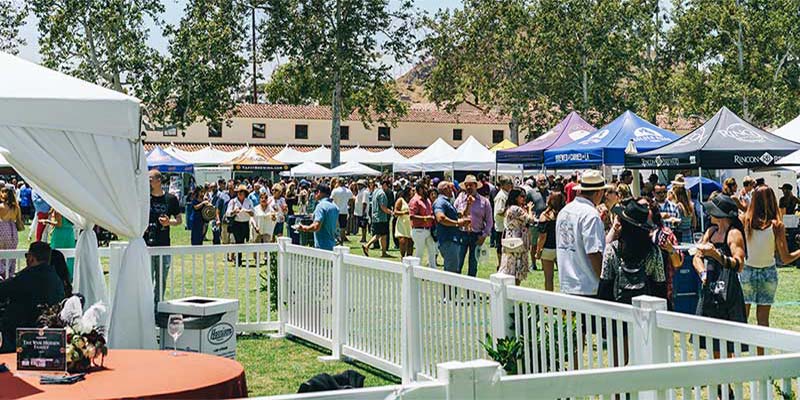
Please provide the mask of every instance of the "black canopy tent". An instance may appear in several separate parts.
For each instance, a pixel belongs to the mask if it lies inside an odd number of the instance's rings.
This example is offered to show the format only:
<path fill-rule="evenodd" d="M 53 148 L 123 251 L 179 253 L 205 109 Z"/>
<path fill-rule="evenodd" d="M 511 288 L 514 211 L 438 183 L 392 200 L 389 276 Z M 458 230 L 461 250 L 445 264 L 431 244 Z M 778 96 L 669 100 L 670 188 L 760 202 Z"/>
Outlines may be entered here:
<path fill-rule="evenodd" d="M 638 154 L 625 154 L 625 166 L 629 168 L 668 169 L 751 169 L 772 166 L 780 159 L 800 149 L 800 144 L 780 137 L 758 128 L 736 115 L 726 107 L 723 107 L 707 122 L 681 138 L 659 148 Z"/>

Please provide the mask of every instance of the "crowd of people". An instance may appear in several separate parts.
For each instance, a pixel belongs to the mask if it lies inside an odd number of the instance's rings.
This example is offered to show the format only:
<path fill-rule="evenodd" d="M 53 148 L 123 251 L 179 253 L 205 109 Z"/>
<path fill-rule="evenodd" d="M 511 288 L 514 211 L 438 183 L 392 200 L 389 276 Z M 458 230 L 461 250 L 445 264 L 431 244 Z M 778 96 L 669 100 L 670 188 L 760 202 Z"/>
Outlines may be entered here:
<path fill-rule="evenodd" d="M 365 256 L 378 249 L 379 257 L 390 257 L 390 245 L 397 249 L 401 257 L 414 255 L 426 266 L 475 276 L 493 246 L 497 256 L 496 270 L 515 277 L 517 284 L 525 280 L 530 270 L 543 269 L 545 290 L 554 291 L 556 269 L 560 293 L 627 303 L 640 294 L 664 297 L 672 309 L 672 278 L 688 259 L 702 281 L 698 314 L 745 322 L 751 305 L 755 305 L 758 324 L 767 325 L 777 286 L 776 261 L 789 264 L 800 257 L 800 250 L 791 251 L 781 216 L 794 213 L 799 203 L 792 184 L 783 185 L 781 201 L 763 181 L 745 177 L 741 190 L 731 177 L 704 203 L 689 191 L 682 173 L 665 183 L 655 173 L 642 182 L 639 196 L 633 196 L 633 171 L 626 170 L 608 180 L 595 169 L 564 176 L 540 174 L 523 179 L 501 176 L 494 180 L 488 175 L 466 175 L 460 182 L 425 175 L 363 179 L 328 178 L 310 179 L 283 178 L 275 183 L 265 179 L 223 180 L 195 187 L 188 198 L 188 223 L 193 245 L 201 245 L 209 229 L 214 243 L 266 243 L 293 231 L 314 233 L 314 247 L 329 250 L 355 236 Z M 151 209 L 152 245 L 169 245 L 169 227 L 182 224 L 177 198 L 161 191 L 161 175 L 154 170 Z M 676 249 L 681 243 L 693 245 L 690 251 Z M 727 288 L 723 302 L 719 296 L 720 287 Z"/>

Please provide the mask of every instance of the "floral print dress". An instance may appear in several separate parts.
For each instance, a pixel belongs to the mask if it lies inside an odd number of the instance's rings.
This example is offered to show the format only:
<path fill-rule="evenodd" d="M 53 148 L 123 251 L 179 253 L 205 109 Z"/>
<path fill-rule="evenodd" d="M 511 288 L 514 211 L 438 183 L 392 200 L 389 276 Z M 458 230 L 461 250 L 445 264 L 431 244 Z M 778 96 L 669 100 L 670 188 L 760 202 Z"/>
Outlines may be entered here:
<path fill-rule="evenodd" d="M 530 260 L 529 254 L 531 246 L 528 231 L 528 225 L 534 222 L 535 218 L 531 216 L 528 212 L 519 206 L 514 205 L 509 207 L 505 214 L 505 228 L 503 238 L 521 238 L 523 242 L 523 247 L 524 251 L 513 253 L 507 252 L 503 250 L 501 257 L 500 267 L 498 272 L 514 276 L 520 282 L 526 278 L 529 270 Z"/>

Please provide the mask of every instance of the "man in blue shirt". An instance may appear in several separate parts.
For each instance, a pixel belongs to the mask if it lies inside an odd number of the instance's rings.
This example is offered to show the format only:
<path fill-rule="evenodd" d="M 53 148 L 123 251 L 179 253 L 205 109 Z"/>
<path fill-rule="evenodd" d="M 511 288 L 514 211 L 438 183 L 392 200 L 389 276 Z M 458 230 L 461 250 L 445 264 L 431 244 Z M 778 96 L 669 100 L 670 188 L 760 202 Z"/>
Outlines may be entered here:
<path fill-rule="evenodd" d="M 449 272 L 460 273 L 461 267 L 460 262 L 460 244 L 462 240 L 462 233 L 458 227 L 467 227 L 470 223 L 470 217 L 460 218 L 458 212 L 449 199 L 453 193 L 453 184 L 447 181 L 443 181 L 438 184 L 438 190 L 439 194 L 433 205 L 433 210 L 437 224 L 436 231 L 438 248 L 444 259 L 444 270 Z"/>
<path fill-rule="evenodd" d="M 313 223 L 310 225 L 299 225 L 298 230 L 304 232 L 314 232 L 314 238 L 315 248 L 326 250 L 332 250 L 336 244 L 337 226 L 339 213 L 339 209 L 330 198 L 331 190 L 329 186 L 325 184 L 320 184 L 316 186 L 315 194 L 315 198 L 318 202 L 313 213 Z"/>

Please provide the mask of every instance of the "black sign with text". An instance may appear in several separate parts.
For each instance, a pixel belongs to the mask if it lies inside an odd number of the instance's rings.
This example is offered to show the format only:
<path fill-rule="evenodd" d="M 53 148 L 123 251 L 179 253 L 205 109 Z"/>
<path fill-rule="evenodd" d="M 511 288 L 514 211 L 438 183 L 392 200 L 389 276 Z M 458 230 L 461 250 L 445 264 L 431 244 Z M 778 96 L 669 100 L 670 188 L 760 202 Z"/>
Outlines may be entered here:
<path fill-rule="evenodd" d="M 66 356 L 66 329 L 17 328 L 17 370 L 52 371 L 66 371 L 67 367 Z"/>

